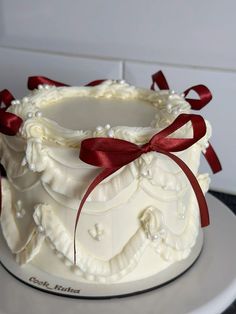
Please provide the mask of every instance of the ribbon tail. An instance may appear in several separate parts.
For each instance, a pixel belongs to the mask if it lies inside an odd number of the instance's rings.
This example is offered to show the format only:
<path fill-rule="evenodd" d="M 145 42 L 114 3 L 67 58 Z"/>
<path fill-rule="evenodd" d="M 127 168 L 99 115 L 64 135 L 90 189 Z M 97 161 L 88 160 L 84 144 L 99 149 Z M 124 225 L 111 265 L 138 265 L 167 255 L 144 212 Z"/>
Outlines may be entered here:
<path fill-rule="evenodd" d="M 104 79 L 100 79 L 102 80 L 96 80 L 88 83 L 84 86 L 89 86 L 87 87 L 92 86 L 96 86 L 101 84 L 105 81 L 107 80 Z"/>
<path fill-rule="evenodd" d="M 209 146 L 207 148 L 205 154 L 204 152 L 204 157 L 205 157 L 212 170 L 213 173 L 216 173 L 222 170 L 222 167 L 219 159 L 215 151 L 210 143 L 209 142 Z"/>
<path fill-rule="evenodd" d="M 208 208 L 205 197 L 199 184 L 198 181 L 190 169 L 180 158 L 175 155 L 168 152 L 160 151 L 159 152 L 166 155 L 178 164 L 178 165 L 183 171 L 187 177 L 191 185 L 196 196 L 200 212 L 201 226 L 203 227 L 208 226 L 210 222 Z"/>
<path fill-rule="evenodd" d="M 76 266 L 76 233 L 77 227 L 79 220 L 80 215 L 85 202 L 90 194 L 100 182 L 101 182 L 109 176 L 121 168 L 122 167 L 117 167 L 119 168 L 106 168 L 99 174 L 98 174 L 89 186 L 84 194 L 77 212 L 74 229 L 74 263 Z"/>

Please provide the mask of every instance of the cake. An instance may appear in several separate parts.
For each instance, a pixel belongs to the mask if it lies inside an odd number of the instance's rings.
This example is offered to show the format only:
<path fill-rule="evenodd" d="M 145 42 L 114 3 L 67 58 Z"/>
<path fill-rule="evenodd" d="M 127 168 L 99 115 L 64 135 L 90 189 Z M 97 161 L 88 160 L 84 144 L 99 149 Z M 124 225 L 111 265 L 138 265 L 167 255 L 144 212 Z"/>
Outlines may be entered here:
<path fill-rule="evenodd" d="M 101 171 L 101 167 L 94 166 L 79 158 L 81 143 L 86 139 L 106 138 L 123 140 L 143 147 L 154 135 L 171 125 L 178 117 L 190 115 L 191 107 L 184 94 L 179 94 L 166 89 L 158 91 L 131 86 L 124 81 L 105 80 L 86 86 L 74 87 L 57 84 L 37 84 L 27 96 L 20 100 L 13 100 L 7 110 L 21 119 L 21 125 L 15 136 L 0 134 L 1 162 L 7 172 L 7 178 L 2 178 L 2 197 L 1 230 L 12 256 L 22 268 L 32 265 L 37 269 L 64 280 L 94 284 L 130 283 L 159 274 L 191 256 L 198 242 L 202 245 L 202 232 L 199 206 L 193 188 L 184 172 L 177 163 L 164 154 L 154 151 L 147 151 L 110 174 L 101 182 L 97 183 L 84 203 L 75 233 L 75 224 L 81 199 L 91 183 Z M 208 173 L 198 173 L 201 153 L 206 151 L 211 133 L 210 124 L 202 119 L 206 126 L 205 135 L 186 149 L 172 153 L 185 163 L 195 176 L 204 194 L 208 189 L 210 180 Z M 168 136 L 172 138 L 193 138 L 193 127 L 190 121 Z M 75 254 L 74 237 L 77 250 Z"/>

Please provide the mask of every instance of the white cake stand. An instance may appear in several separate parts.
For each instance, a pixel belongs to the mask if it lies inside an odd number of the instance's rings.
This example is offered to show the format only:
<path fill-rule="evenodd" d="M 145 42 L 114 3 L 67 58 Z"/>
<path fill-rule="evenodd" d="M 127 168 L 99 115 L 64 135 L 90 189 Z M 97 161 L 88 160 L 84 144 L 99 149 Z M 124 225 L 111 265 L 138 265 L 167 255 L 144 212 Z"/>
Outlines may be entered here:
<path fill-rule="evenodd" d="M 80 313 L 84 313 L 88 314 L 97 313 L 147 314 L 159 314 L 174 314 L 201 313 L 212 314 L 220 313 L 231 304 L 236 297 L 236 252 L 235 248 L 236 230 L 236 218 L 230 210 L 223 204 L 212 196 L 208 194 L 207 199 L 210 210 L 211 224 L 205 231 L 205 239 L 204 248 L 197 262 L 186 273 L 170 283 L 158 289 L 142 294 L 121 299 L 101 300 L 93 300 L 71 299 L 55 296 L 41 292 L 24 285 L 15 279 L 2 268 L 0 268 L 0 314 L 17 314 L 21 313 L 28 314 L 67 313 L 65 314 Z"/>

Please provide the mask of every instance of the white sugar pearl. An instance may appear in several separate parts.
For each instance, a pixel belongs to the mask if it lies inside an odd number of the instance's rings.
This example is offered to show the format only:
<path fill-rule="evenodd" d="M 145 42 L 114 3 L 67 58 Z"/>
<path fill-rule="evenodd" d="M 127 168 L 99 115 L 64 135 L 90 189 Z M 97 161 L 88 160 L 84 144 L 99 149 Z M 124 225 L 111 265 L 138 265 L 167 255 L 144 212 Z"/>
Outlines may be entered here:
<path fill-rule="evenodd" d="M 168 103 L 167 105 L 167 109 L 170 110 L 172 109 L 172 104 Z"/>
<path fill-rule="evenodd" d="M 41 83 L 40 85 L 39 83 L 38 88 L 40 90 L 44 89 L 44 87 Z"/>
<path fill-rule="evenodd" d="M 120 80 L 119 83 L 121 84 L 125 84 L 125 80 Z"/>
<path fill-rule="evenodd" d="M 170 93 L 173 95 L 175 94 L 175 91 L 173 90 L 172 89 Z"/>
<path fill-rule="evenodd" d="M 33 117 L 33 113 L 32 112 L 28 112 L 27 114 L 27 118 L 32 118 Z"/>
<path fill-rule="evenodd" d="M 18 218 L 22 218 L 24 216 L 22 216 L 21 212 L 16 212 L 16 217 Z"/>
<path fill-rule="evenodd" d="M 179 95 L 183 98 L 185 98 L 185 94 L 183 93 L 182 93 Z"/>
<path fill-rule="evenodd" d="M 16 105 L 16 100 L 12 100 L 11 103 L 11 105 L 14 105 L 12 106 Z"/>
<path fill-rule="evenodd" d="M 112 137 L 110 138 L 114 137 L 114 132 L 111 128 L 108 132 L 108 137 Z"/>
<path fill-rule="evenodd" d="M 18 200 L 17 203 L 18 206 L 22 206 L 22 201 L 20 200 Z"/>
<path fill-rule="evenodd" d="M 179 215 L 178 213 L 178 218 L 182 220 L 186 219 L 185 218 L 185 215 L 181 213 Z"/>
<path fill-rule="evenodd" d="M 103 130 L 103 127 L 101 126 L 97 126 L 96 128 L 96 132 L 97 130 L 98 132 Z"/>
<path fill-rule="evenodd" d="M 20 100 L 15 100 L 15 105 L 19 105 L 20 104 Z"/>
<path fill-rule="evenodd" d="M 160 237 L 159 236 L 158 234 L 154 234 L 151 238 L 152 240 L 156 240 Z"/>
<path fill-rule="evenodd" d="M 105 127 L 108 131 L 111 127 L 110 124 L 106 124 Z"/>
<path fill-rule="evenodd" d="M 32 171 L 36 170 L 35 169 L 35 165 L 31 164 L 30 166 L 29 164 L 29 169 Z"/>
<path fill-rule="evenodd" d="M 46 84 L 45 83 L 44 88 L 48 90 L 49 88 L 50 90 L 50 85 Z"/>
<path fill-rule="evenodd" d="M 25 103 L 29 102 L 29 98 L 27 97 L 25 97 L 21 100 Z"/>
<path fill-rule="evenodd" d="M 36 118 L 37 117 L 42 117 L 42 112 L 38 111 L 35 113 Z"/>
<path fill-rule="evenodd" d="M 38 226 L 38 230 L 41 234 L 42 233 L 45 231 L 43 226 L 41 225 Z"/>
<path fill-rule="evenodd" d="M 146 171 L 142 171 L 142 176 L 146 177 L 148 174 L 148 172 Z"/>

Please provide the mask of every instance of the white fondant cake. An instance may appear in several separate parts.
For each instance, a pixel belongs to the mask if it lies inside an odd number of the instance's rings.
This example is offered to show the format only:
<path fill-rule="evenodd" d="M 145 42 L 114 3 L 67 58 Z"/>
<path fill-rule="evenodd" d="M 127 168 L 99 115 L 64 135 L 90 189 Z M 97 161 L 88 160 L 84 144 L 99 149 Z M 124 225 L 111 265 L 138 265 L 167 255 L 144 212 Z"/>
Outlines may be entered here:
<path fill-rule="evenodd" d="M 80 144 L 83 139 L 94 137 L 112 137 L 126 140 L 141 145 L 145 143 L 156 133 L 170 124 L 181 113 L 190 113 L 190 106 L 181 95 L 168 91 L 155 91 L 133 87 L 122 81 L 112 81 L 108 80 L 97 86 L 91 87 L 59 87 L 44 85 L 35 90 L 28 96 L 19 101 L 14 101 L 8 111 L 14 113 L 24 120 L 19 133 L 15 136 L 1 135 L 1 162 L 6 170 L 8 179 L 2 179 L 3 198 L 1 220 L 2 232 L 10 249 L 20 265 L 30 263 L 42 270 L 60 277 L 79 281 L 101 283 L 129 282 L 154 275 L 188 257 L 195 245 L 200 229 L 199 209 L 191 186 L 185 175 L 178 166 L 168 157 L 156 152 L 149 152 L 119 170 L 97 186 L 86 202 L 80 217 L 76 238 L 77 246 L 77 263 L 73 263 L 73 241 L 75 218 L 80 201 L 89 184 L 100 170 L 83 162 L 79 159 Z M 189 148 L 176 154 L 187 164 L 197 178 L 204 193 L 208 190 L 209 183 L 209 174 L 199 174 L 200 153 L 207 147 L 211 129 L 207 121 L 207 131 L 206 136 Z M 193 128 L 189 123 L 171 135 L 175 137 L 191 137 Z"/>

